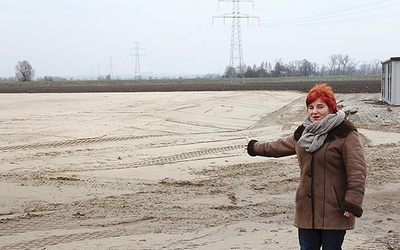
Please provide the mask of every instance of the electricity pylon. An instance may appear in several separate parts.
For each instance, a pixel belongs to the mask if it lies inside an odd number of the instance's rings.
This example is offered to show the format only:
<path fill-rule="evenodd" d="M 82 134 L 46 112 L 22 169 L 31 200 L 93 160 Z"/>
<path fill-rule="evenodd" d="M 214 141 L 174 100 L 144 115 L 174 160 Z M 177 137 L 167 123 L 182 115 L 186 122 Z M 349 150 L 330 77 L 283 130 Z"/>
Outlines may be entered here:
<path fill-rule="evenodd" d="M 140 44 L 139 42 L 135 42 L 135 53 L 129 56 L 134 56 L 135 58 L 135 80 L 139 80 L 141 79 L 140 66 L 140 56 L 145 56 L 139 52 L 143 49 L 140 48 Z"/>
<path fill-rule="evenodd" d="M 219 0 L 218 7 L 220 2 L 232 2 L 233 6 L 232 13 L 225 14 L 213 17 L 213 18 L 223 18 L 225 23 L 226 18 L 232 19 L 231 41 L 229 71 L 229 75 L 231 79 L 234 78 L 241 77 L 244 81 L 245 71 L 243 61 L 242 37 L 241 34 L 241 26 L 240 19 L 246 18 L 249 24 L 249 18 L 255 18 L 259 19 L 258 17 L 240 13 L 240 2 L 252 2 L 254 10 L 254 4 L 252 0 Z"/>
<path fill-rule="evenodd" d="M 112 58 L 113 57 L 109 57 L 109 63 L 110 71 L 109 75 L 111 80 L 113 79 L 113 72 L 114 62 Z"/>

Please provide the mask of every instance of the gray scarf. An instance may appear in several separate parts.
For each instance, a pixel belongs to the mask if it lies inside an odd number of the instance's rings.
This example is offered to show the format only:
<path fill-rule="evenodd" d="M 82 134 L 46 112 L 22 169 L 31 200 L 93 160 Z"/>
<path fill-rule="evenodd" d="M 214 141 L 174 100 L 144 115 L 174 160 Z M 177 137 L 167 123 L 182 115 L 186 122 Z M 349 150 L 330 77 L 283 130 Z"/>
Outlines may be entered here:
<path fill-rule="evenodd" d="M 305 117 L 303 124 L 305 128 L 302 135 L 298 141 L 299 146 L 303 147 L 306 151 L 312 153 L 319 149 L 323 144 L 327 136 L 327 133 L 332 129 L 336 127 L 341 123 L 342 123 L 345 118 L 345 113 L 340 110 L 336 113 L 327 115 L 324 119 L 314 122 L 311 121 L 309 116 Z"/>

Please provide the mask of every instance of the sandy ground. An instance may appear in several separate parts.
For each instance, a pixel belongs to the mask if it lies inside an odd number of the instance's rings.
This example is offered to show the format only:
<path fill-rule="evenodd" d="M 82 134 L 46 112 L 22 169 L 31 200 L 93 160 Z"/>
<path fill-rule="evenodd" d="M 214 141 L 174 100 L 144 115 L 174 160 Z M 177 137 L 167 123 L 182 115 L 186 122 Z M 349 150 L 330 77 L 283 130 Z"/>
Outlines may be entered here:
<path fill-rule="evenodd" d="M 271 140 L 288 135 L 301 123 L 305 114 L 304 93 L 292 92 L 249 91 L 243 92 L 129 93 L 37 94 L 0 94 L 0 249 L 298 249 L 297 230 L 293 225 L 294 196 L 299 174 L 295 157 L 273 159 L 247 156 L 244 145 L 246 136 L 263 140 Z M 400 108 L 386 105 L 378 101 L 379 94 L 339 94 L 337 99 L 360 129 L 368 163 L 368 178 L 363 217 L 357 220 L 356 229 L 347 233 L 343 249 L 400 249 L 400 163 Z"/>

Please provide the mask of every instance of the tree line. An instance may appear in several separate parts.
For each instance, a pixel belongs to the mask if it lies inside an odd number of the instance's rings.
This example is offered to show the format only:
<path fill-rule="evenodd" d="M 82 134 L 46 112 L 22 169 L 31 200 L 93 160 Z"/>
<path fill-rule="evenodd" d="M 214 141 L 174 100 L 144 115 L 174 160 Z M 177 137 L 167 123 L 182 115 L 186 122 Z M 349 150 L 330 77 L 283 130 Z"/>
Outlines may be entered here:
<path fill-rule="evenodd" d="M 291 61 L 289 63 L 285 63 L 280 59 L 275 62 L 274 66 L 269 62 L 263 62 L 258 66 L 254 64 L 252 67 L 244 65 L 240 68 L 235 68 L 228 66 L 225 71 L 223 77 L 227 78 L 234 77 L 256 78 L 271 77 L 298 77 L 321 76 L 336 76 L 343 75 L 341 76 L 364 75 L 374 75 L 381 74 L 381 64 L 380 60 L 376 59 L 369 62 L 359 62 L 348 55 L 336 54 L 330 55 L 330 58 L 326 65 L 324 64 L 320 66 L 316 63 L 311 62 L 306 59 Z"/>
<path fill-rule="evenodd" d="M 275 62 L 274 66 L 269 62 L 263 62 L 258 66 L 254 64 L 252 67 L 244 65 L 239 68 L 227 67 L 222 77 L 227 78 L 243 78 L 241 77 L 250 78 L 279 77 L 299 77 L 322 76 L 336 76 L 373 75 L 381 74 L 381 62 L 377 59 L 367 62 L 359 62 L 347 55 L 337 54 L 332 54 L 327 63 L 320 66 L 316 63 L 311 62 L 306 59 L 291 61 L 289 63 L 285 63 L 280 59 Z M 24 60 L 25 61 L 19 61 L 15 67 L 16 72 L 15 77 L 1 78 L 0 76 L 0 81 L 17 81 L 24 82 L 33 80 L 35 74 L 35 70 L 28 61 Z M 67 79 L 56 77 L 46 76 L 37 80 L 50 81 L 65 80 Z M 112 80 L 110 79 L 106 78 L 106 80 Z"/>

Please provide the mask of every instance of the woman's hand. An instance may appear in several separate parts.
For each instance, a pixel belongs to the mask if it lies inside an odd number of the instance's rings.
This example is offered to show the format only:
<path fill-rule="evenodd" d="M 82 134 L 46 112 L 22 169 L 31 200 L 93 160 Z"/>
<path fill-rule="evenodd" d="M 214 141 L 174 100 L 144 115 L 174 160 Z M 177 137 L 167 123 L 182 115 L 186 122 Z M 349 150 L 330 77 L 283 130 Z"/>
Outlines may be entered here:
<path fill-rule="evenodd" d="M 353 213 L 346 211 L 345 211 L 343 215 L 345 217 L 349 218 L 354 216 Z"/>
<path fill-rule="evenodd" d="M 247 151 L 248 146 L 248 142 L 249 143 L 251 139 L 249 137 L 245 137 L 246 141 L 246 144 L 244 146 Z"/>
<path fill-rule="evenodd" d="M 249 146 L 249 143 L 252 139 L 253 141 L 253 139 L 246 136 L 246 145 L 244 145 L 244 147 L 247 151 L 247 147 Z"/>

